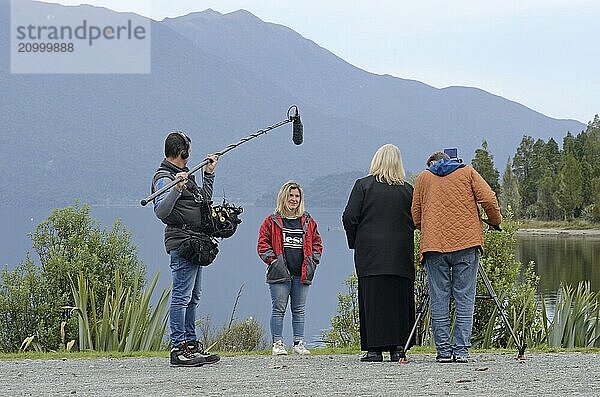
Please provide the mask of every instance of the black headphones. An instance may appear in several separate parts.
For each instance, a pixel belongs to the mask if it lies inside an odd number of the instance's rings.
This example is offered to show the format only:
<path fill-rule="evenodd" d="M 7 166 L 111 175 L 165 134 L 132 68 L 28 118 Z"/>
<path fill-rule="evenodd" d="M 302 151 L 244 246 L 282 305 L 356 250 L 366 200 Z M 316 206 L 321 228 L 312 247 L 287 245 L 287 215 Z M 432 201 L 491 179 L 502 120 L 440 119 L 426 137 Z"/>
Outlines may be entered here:
<path fill-rule="evenodd" d="M 189 157 L 189 148 L 191 144 L 191 138 L 190 138 L 184 133 L 180 131 L 174 131 L 174 133 L 175 133 L 183 139 L 185 147 L 187 147 L 180 152 L 180 154 L 181 158 L 185 160 Z"/>

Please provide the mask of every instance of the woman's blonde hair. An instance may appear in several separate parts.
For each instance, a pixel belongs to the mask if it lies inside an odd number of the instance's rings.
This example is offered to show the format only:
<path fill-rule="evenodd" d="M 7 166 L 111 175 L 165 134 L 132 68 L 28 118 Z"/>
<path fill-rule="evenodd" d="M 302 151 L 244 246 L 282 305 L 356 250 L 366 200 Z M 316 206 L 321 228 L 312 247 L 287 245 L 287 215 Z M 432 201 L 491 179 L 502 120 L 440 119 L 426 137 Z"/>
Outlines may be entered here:
<path fill-rule="evenodd" d="M 290 218 L 296 218 L 302 216 L 305 210 L 304 207 L 304 194 L 301 185 L 294 181 L 291 180 L 283 184 L 278 193 L 277 199 L 277 203 L 276 212 L 279 212 L 282 216 Z M 289 210 L 286 204 L 292 189 L 298 189 L 300 196 L 300 201 L 298 207 L 293 211 Z"/>
<path fill-rule="evenodd" d="M 405 173 L 399 148 L 392 144 L 386 144 L 379 148 L 373 157 L 370 168 L 369 175 L 373 175 L 379 182 L 388 184 L 389 185 L 403 185 L 406 179 Z"/>

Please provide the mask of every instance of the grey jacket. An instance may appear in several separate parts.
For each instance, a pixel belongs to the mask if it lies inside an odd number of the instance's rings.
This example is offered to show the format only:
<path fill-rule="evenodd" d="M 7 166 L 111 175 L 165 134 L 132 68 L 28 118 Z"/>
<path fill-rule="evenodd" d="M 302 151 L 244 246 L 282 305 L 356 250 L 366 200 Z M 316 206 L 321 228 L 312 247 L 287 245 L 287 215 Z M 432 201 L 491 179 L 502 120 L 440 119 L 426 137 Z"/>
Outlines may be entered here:
<path fill-rule="evenodd" d="M 179 191 L 173 187 L 154 199 L 154 211 L 157 217 L 166 225 L 164 239 L 167 253 L 176 248 L 193 233 L 199 233 L 201 229 L 201 208 L 199 200 L 211 201 L 214 181 L 214 174 L 203 173 L 203 179 L 202 188 L 199 188 L 193 175 L 189 176 L 186 189 Z M 160 189 L 165 185 L 174 180 L 177 173 L 189 171 L 186 169 L 182 169 L 164 159 L 154 176 L 152 186 L 152 192 Z"/>

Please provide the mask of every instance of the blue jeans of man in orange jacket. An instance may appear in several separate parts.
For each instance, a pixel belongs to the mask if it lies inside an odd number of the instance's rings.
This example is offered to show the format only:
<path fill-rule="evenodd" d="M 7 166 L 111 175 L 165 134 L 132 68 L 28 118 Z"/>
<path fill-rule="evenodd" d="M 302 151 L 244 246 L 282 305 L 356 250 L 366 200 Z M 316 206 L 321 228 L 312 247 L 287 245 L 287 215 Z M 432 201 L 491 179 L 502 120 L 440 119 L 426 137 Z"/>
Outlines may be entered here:
<path fill-rule="evenodd" d="M 445 357 L 467 357 L 472 331 L 473 317 L 479 260 L 479 246 L 449 253 L 428 252 L 424 254 L 425 266 L 429 282 L 431 319 L 434 337 L 438 355 Z M 451 295 L 454 299 L 456 307 L 455 321 L 452 342 L 450 336 L 449 304 Z"/>

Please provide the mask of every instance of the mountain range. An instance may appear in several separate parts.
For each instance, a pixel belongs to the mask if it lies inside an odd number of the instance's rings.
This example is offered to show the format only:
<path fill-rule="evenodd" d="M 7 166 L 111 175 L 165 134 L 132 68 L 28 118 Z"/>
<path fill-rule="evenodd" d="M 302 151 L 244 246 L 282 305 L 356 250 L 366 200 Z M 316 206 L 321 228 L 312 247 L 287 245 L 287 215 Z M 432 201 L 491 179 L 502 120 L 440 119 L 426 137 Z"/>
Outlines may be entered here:
<path fill-rule="evenodd" d="M 72 203 L 74 199 L 97 204 L 133 204 L 149 194 L 151 176 L 162 159 L 165 134 L 174 129 L 183 130 L 193 139 L 191 166 L 201 161 L 207 152 L 215 152 L 263 128 L 285 119 L 288 106 L 298 104 L 304 125 L 304 143 L 297 147 L 291 142 L 292 125 L 283 126 L 226 154 L 218 164 L 215 197 L 225 195 L 232 200 L 252 202 L 291 178 L 318 190 L 314 182 L 328 175 L 366 173 L 376 148 L 390 142 L 400 147 L 408 172 L 419 172 L 431 151 L 458 146 L 460 156 L 468 161 L 485 138 L 501 171 L 509 155 L 513 155 L 523 135 L 561 140 L 567 131 L 577 133 L 586 127 L 580 121 L 552 119 L 525 106 L 477 88 L 463 87 L 435 88 L 424 83 L 387 75 L 379 75 L 357 68 L 311 40 L 282 25 L 267 23 L 243 9 L 225 15 L 211 9 L 161 21 L 151 21 L 151 74 L 11 74 L 10 69 L 10 0 L 0 0 L 0 182 L 3 194 L 0 206 L 57 206 Z M 94 13 L 114 13 L 106 8 L 88 6 L 66 7 L 55 4 L 37 3 L 31 8 L 40 13 L 80 13 L 83 18 Z"/>

